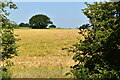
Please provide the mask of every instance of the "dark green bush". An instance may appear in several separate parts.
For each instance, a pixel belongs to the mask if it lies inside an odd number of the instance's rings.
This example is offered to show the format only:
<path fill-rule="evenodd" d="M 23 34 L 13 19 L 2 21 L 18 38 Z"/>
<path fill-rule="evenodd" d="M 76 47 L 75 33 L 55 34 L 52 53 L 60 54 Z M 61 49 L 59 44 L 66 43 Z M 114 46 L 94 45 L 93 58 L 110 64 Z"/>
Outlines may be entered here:
<path fill-rule="evenodd" d="M 114 2 L 116 3 L 108 2 L 98 2 L 100 3 L 95 2 L 94 4 L 90 4 L 86 3 L 87 7 L 88 8 L 83 9 L 83 13 L 89 18 L 91 23 L 89 27 L 88 28 L 90 29 L 80 29 L 80 33 L 79 34 L 83 35 L 84 39 L 83 40 L 79 40 L 79 42 L 75 44 L 70 48 L 69 49 L 70 53 L 72 51 L 74 54 L 73 60 L 74 60 L 79 63 L 71 67 L 72 69 L 70 73 L 74 75 L 76 79 L 81 80 L 120 80 L 120 65 L 119 67 L 120 61 L 120 2 Z"/>
<path fill-rule="evenodd" d="M 29 27 L 31 26 L 27 23 L 23 23 L 23 22 L 19 24 L 19 27 Z"/>
<path fill-rule="evenodd" d="M 54 25 L 50 25 L 49 28 L 56 28 L 56 26 Z"/>

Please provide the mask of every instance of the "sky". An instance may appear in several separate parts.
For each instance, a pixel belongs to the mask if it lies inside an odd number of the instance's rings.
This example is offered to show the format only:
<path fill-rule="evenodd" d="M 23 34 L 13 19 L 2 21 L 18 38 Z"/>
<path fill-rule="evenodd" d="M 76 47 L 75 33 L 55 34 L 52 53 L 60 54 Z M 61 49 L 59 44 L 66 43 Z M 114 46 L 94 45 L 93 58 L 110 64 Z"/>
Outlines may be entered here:
<path fill-rule="evenodd" d="M 48 18 L 49 16 L 54 25 L 58 26 L 56 27 L 67 28 L 76 28 L 83 24 L 88 23 L 88 21 L 87 17 L 83 14 L 81 9 L 85 8 L 87 6 L 83 3 L 85 2 L 15 2 L 16 6 L 17 4 L 18 9 L 16 10 L 10 9 L 12 10 L 8 9 L 8 12 L 10 12 L 10 14 L 8 18 L 12 21 L 14 21 L 18 24 L 22 22 L 27 23 L 29 23 L 29 19 L 34 15 L 39 14 L 43 14 L 48 16 Z"/>
<path fill-rule="evenodd" d="M 11 1 L 18 2 L 90 2 L 103 1 L 113 1 L 113 0 L 13 0 Z M 118 1 L 119 0 L 115 0 L 114 1 Z"/>
<path fill-rule="evenodd" d="M 89 23 L 89 19 L 83 14 L 81 9 L 82 9 L 86 8 L 86 4 L 85 6 L 84 2 L 88 2 L 91 3 L 96 1 L 100 2 L 98 1 L 105 1 L 103 0 L 11 0 L 17 5 L 18 9 L 14 10 L 7 9 L 8 12 L 10 12 L 10 15 L 8 17 L 11 21 L 15 21 L 18 24 L 22 22 L 27 23 L 29 23 L 29 19 L 33 16 L 37 14 L 42 14 L 46 15 L 50 18 L 54 25 L 58 26 L 56 27 L 65 28 L 77 28 L 84 24 Z"/>
<path fill-rule="evenodd" d="M 76 0 L 75 1 L 77 2 L 68 2 L 71 0 L 69 0 L 68 1 L 64 0 L 65 1 L 67 2 L 52 2 L 53 1 L 55 0 L 50 0 L 51 2 L 46 2 L 42 2 L 42 0 L 36 1 L 38 0 L 34 0 L 35 1 L 37 2 L 32 2 L 33 0 L 25 0 L 22 3 L 22 0 L 13 0 L 16 5 L 17 5 L 18 9 L 15 10 L 11 9 L 12 10 L 8 9 L 6 10 L 11 13 L 10 14 L 8 17 L 11 21 L 15 21 L 18 24 L 22 22 L 27 23 L 29 23 L 29 19 L 33 16 L 37 14 L 42 14 L 46 15 L 50 18 L 54 25 L 58 26 L 56 27 L 65 28 L 77 28 L 84 24 L 89 23 L 89 19 L 83 14 L 81 9 L 82 9 L 86 8 L 86 4 L 85 6 L 84 2 L 79 2 Z M 43 0 L 46 1 L 48 0 Z M 91 3 L 93 2 L 88 2 Z M 59 1 L 61 0 L 57 0 Z M 97 0 L 99 1 L 101 0 Z M 24 2 L 25 1 L 27 2 Z"/>

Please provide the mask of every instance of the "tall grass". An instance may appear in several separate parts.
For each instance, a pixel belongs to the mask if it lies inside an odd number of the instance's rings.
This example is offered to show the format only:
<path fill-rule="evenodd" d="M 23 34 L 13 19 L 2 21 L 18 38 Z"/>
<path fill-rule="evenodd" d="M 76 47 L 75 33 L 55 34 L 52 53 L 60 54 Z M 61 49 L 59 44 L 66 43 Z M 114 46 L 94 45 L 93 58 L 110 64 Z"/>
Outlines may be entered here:
<path fill-rule="evenodd" d="M 19 35 L 18 37 L 22 40 L 17 43 L 20 47 L 19 48 L 19 56 L 14 58 L 13 60 L 15 64 L 16 65 L 12 68 L 13 72 L 13 78 L 48 78 L 48 77 L 52 78 L 56 78 L 61 77 L 59 78 L 66 77 L 65 74 L 65 73 L 69 71 L 69 67 L 74 64 L 74 61 L 72 61 L 72 54 L 68 54 L 67 52 L 62 50 L 62 48 L 69 47 L 73 44 L 76 43 L 77 39 L 78 30 L 76 29 L 45 29 L 47 30 L 43 29 L 41 30 L 39 29 L 17 29 L 16 28 L 15 33 Z"/>

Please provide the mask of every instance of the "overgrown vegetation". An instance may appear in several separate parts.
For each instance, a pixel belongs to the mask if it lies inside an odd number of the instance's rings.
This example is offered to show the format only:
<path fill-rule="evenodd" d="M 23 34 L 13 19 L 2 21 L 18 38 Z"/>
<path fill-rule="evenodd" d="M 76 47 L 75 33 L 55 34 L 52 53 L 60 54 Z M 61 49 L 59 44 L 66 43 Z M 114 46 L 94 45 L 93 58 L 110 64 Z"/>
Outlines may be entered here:
<path fill-rule="evenodd" d="M 87 6 L 87 8 L 83 9 L 83 13 L 89 18 L 91 23 L 89 27 L 88 25 L 87 28 L 92 28 L 90 29 L 84 29 L 86 28 L 80 29 L 80 34 L 82 34 L 84 38 L 83 40 L 79 39 L 79 42 L 72 46 L 69 50 L 70 52 L 74 52 L 74 55 L 73 60 L 79 63 L 71 67 L 72 70 L 71 70 L 70 74 L 74 75 L 76 79 L 83 80 L 120 80 L 120 65 L 119 67 L 120 59 L 120 2 L 113 2 L 115 3 L 109 2 L 98 2 L 100 3 L 94 2 L 94 4 L 91 4 L 85 3 Z M 83 27 L 86 26 L 85 24 Z"/>
<path fill-rule="evenodd" d="M 16 5 L 12 2 L 8 1 L 1 1 L 0 3 L 1 9 L 0 18 L 1 16 L 2 24 L 2 31 L 1 35 L 2 33 L 1 37 L 2 43 L 1 41 L 2 49 L 2 63 L 3 61 L 2 70 L 3 70 L 2 75 L 2 80 L 10 80 L 11 78 L 10 67 L 14 65 L 13 64 L 9 59 L 17 55 L 17 49 L 16 42 L 17 38 L 16 40 L 14 32 L 14 28 L 12 24 L 12 22 L 11 24 L 9 18 L 8 20 L 6 16 L 10 15 L 9 14 L 5 9 L 7 7 L 9 7 L 11 9 L 17 9 Z"/>

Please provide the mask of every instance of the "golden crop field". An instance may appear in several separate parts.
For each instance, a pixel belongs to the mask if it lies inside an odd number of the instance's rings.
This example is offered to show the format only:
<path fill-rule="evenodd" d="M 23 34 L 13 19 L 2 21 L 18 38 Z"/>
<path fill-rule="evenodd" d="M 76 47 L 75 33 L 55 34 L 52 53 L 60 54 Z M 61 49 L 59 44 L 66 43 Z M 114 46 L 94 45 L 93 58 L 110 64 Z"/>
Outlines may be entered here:
<path fill-rule="evenodd" d="M 75 43 L 77 42 L 78 32 L 78 30 L 76 29 L 41 29 L 43 30 L 37 29 L 16 29 L 14 33 L 19 35 L 18 38 L 22 39 L 16 43 L 20 46 L 19 49 L 18 56 L 12 59 L 14 63 L 14 66 L 11 68 L 13 73 L 13 78 L 63 78 L 67 77 L 65 75 L 66 72 L 69 72 L 70 68 L 70 66 L 75 64 L 75 63 L 72 59 L 73 53 L 68 53 L 67 51 L 63 50 L 62 49 L 62 48 L 69 47 Z"/>

